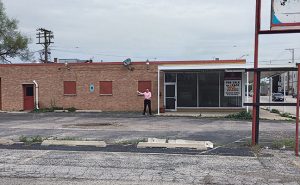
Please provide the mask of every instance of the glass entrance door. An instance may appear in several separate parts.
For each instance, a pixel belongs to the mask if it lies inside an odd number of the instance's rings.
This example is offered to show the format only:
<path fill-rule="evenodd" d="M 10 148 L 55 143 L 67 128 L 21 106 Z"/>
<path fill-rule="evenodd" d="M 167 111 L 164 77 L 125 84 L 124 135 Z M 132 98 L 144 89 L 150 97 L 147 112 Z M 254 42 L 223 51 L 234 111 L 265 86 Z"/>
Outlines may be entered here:
<path fill-rule="evenodd" d="M 176 103 L 176 83 L 167 83 L 169 84 L 165 84 L 165 100 L 166 110 L 173 111 L 175 111 L 177 106 Z"/>

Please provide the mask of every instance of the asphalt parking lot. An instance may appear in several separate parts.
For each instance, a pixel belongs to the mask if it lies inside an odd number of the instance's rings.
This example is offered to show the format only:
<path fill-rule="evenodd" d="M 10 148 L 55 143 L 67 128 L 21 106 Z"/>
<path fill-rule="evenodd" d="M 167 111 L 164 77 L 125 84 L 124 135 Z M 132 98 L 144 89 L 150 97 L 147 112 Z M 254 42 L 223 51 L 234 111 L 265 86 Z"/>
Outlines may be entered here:
<path fill-rule="evenodd" d="M 76 140 L 102 140 L 109 144 L 117 144 L 127 142 L 127 143 L 152 137 L 174 139 L 200 140 L 211 141 L 216 146 L 228 145 L 237 141 L 242 141 L 249 142 L 251 135 L 251 121 L 237 121 L 221 118 L 206 118 L 184 117 L 174 117 L 144 116 L 139 113 L 110 113 L 106 112 L 104 113 L 20 113 L 16 114 L 6 113 L 0 113 L 0 137 L 14 140 L 18 140 L 22 136 L 40 136 L 46 138 L 52 137 L 61 139 L 70 138 Z M 294 136 L 295 124 L 291 121 L 274 121 L 263 120 L 260 125 L 260 136 L 261 142 L 265 142 L 292 137 Z"/>
<path fill-rule="evenodd" d="M 294 136 L 295 124 L 290 121 L 261 121 L 260 132 L 260 143 L 265 146 L 261 149 L 249 147 L 251 132 L 251 121 L 237 121 L 221 118 L 172 117 L 144 116 L 137 113 L 5 113 L 0 113 L 0 137 L 17 141 L 21 137 L 38 136 L 64 139 L 89 140 L 103 140 L 109 144 L 106 148 L 81 147 L 59 147 L 55 146 L 45 147 L 38 144 L 26 145 L 22 144 L 11 146 L 0 146 L 0 184 L 34 184 L 38 185 L 71 184 L 164 184 L 259 184 L 299 184 L 300 163 L 299 158 L 295 157 L 291 149 L 274 149 L 268 148 L 274 140 L 289 138 Z M 137 149 L 133 143 L 137 141 L 148 137 L 212 141 L 215 147 L 207 151 L 202 151 L 183 149 L 171 149 L 153 148 Z"/>

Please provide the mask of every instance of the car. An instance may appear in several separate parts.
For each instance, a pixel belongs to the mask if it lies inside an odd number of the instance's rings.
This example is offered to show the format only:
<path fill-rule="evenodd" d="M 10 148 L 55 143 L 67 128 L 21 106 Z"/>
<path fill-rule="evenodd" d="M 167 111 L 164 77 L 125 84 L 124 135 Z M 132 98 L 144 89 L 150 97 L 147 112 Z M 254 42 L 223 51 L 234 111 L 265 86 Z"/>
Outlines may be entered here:
<path fill-rule="evenodd" d="M 272 101 L 284 101 L 284 97 L 282 93 L 273 93 L 272 96 Z"/>
<path fill-rule="evenodd" d="M 297 94 L 295 93 L 293 93 L 292 96 L 292 98 L 297 98 Z"/>
<path fill-rule="evenodd" d="M 285 93 L 286 96 L 290 94 L 289 93 L 288 91 L 285 91 Z M 284 94 L 284 91 L 282 90 L 277 93 L 279 93 Z"/>

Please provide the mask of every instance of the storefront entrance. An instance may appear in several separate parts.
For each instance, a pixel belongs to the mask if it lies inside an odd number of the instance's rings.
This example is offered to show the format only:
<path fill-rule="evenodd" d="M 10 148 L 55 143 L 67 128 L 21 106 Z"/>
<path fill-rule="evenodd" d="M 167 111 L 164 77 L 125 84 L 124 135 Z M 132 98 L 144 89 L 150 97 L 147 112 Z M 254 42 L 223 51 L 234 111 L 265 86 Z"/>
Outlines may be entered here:
<path fill-rule="evenodd" d="M 165 100 L 166 110 L 172 111 L 176 111 L 176 83 L 168 83 L 166 84 L 165 85 Z"/>
<path fill-rule="evenodd" d="M 165 105 L 167 110 L 175 110 L 178 108 L 193 108 L 236 107 L 242 107 L 243 85 L 242 76 L 242 72 L 228 72 L 224 70 L 201 70 L 193 72 L 194 71 L 184 72 L 169 72 L 165 73 Z"/>
<path fill-rule="evenodd" d="M 27 85 L 23 85 L 24 99 L 24 110 L 33 110 L 34 108 L 34 90 L 33 92 L 34 87 L 33 84 L 27 84 L 29 85 L 25 84 Z"/>

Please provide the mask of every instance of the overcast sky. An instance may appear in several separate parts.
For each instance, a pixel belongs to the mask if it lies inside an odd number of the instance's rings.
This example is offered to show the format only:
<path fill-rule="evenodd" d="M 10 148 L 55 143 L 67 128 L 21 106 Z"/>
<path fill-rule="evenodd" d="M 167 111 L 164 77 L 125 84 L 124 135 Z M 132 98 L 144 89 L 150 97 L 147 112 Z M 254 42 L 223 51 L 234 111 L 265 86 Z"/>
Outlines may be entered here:
<path fill-rule="evenodd" d="M 216 58 L 227 59 L 245 58 L 249 62 L 253 62 L 255 4 L 255 0 L 152 0 L 25 0 L 2 0 L 6 9 L 8 16 L 19 20 L 19 29 L 25 34 L 32 38 L 30 49 L 34 51 L 42 49 L 41 45 L 36 44 L 36 29 L 42 27 L 53 31 L 55 37 L 51 52 L 51 58 L 56 57 L 62 59 L 68 58 L 89 59 L 96 61 L 122 61 L 130 57 L 133 61 L 158 60 L 208 60 Z M 260 47 L 259 60 L 264 61 L 274 60 L 278 62 L 288 62 L 292 55 L 286 48 L 295 48 L 295 58 L 300 59 L 300 34 L 288 34 L 284 35 L 260 35 Z M 270 15 L 270 1 L 264 0 L 262 8 L 262 29 L 269 29 Z M 36 59 L 40 58 L 36 54 Z"/>

